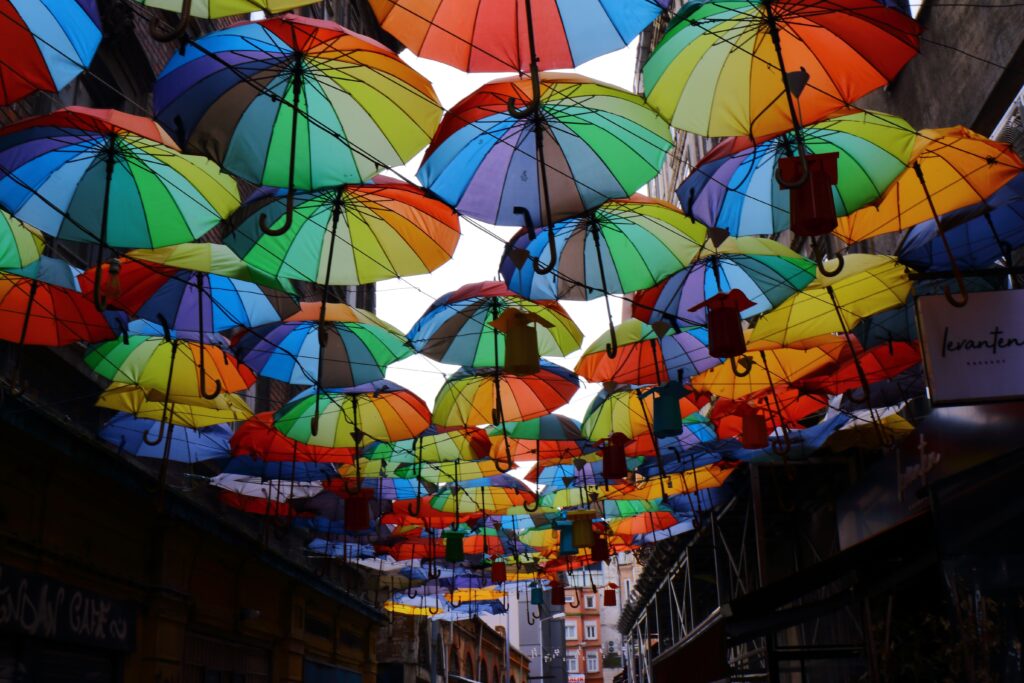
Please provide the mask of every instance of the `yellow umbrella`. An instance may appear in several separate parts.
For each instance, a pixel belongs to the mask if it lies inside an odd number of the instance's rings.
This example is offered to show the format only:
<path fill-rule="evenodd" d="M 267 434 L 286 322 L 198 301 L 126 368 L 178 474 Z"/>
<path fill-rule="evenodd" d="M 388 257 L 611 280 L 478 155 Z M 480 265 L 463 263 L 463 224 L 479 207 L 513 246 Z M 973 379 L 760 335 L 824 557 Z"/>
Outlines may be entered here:
<path fill-rule="evenodd" d="M 1024 169 L 1024 163 L 1007 144 L 993 141 L 962 126 L 948 128 L 920 130 L 909 168 L 899 176 L 877 202 L 840 219 L 835 233 L 845 241 L 850 243 L 891 232 L 904 230 L 934 217 L 928 199 L 929 194 L 939 215 L 983 201 Z"/>
<path fill-rule="evenodd" d="M 703 489 L 720 487 L 737 467 L 738 463 L 726 462 L 719 462 L 682 472 L 648 478 L 630 488 L 625 488 L 610 495 L 608 499 L 635 500 L 655 500 L 682 493 L 689 494 Z"/>
<path fill-rule="evenodd" d="M 496 600 L 501 600 L 505 598 L 507 594 L 503 591 L 489 588 L 461 588 L 449 593 L 445 594 L 445 599 L 454 605 L 459 605 L 463 603 L 470 602 Z"/>
<path fill-rule="evenodd" d="M 763 315 L 751 331 L 750 340 L 754 342 L 765 340 L 788 346 L 797 341 L 831 333 L 847 332 L 863 318 L 903 304 L 912 289 L 906 268 L 890 256 L 859 254 L 846 256 L 846 265 L 839 276 L 830 277 L 820 274 L 808 287 L 789 298 L 773 310 Z"/>
<path fill-rule="evenodd" d="M 843 338 L 831 335 L 798 341 L 789 348 L 766 342 L 748 344 L 750 365 L 748 374 L 737 375 L 731 363 L 722 363 L 693 377 L 691 383 L 695 390 L 706 392 L 728 399 L 739 399 L 754 393 L 771 389 L 773 384 L 789 384 L 836 361 L 841 355 L 846 342 Z"/>
<path fill-rule="evenodd" d="M 161 392 L 136 385 L 113 382 L 100 396 L 96 404 L 97 406 L 130 413 L 136 417 L 157 421 L 162 420 L 172 424 L 197 429 L 224 423 L 243 421 L 253 416 L 245 400 L 234 394 L 221 394 L 214 399 L 190 399 L 188 403 L 176 402 L 168 402 L 168 398 Z"/>
<path fill-rule="evenodd" d="M 392 601 L 387 601 L 383 604 L 385 610 L 395 614 L 411 616 L 434 616 L 440 613 L 441 609 L 437 607 L 431 607 L 419 606 Z"/>

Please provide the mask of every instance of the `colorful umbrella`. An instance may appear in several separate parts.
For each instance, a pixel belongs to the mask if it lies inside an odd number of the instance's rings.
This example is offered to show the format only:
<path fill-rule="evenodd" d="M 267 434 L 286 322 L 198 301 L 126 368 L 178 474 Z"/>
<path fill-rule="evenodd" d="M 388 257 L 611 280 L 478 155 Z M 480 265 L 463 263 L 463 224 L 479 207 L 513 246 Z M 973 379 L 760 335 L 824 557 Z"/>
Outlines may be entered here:
<path fill-rule="evenodd" d="M 1024 174 L 1019 174 L 984 201 L 944 214 L 937 223 L 933 218 L 911 228 L 902 241 L 898 255 L 901 262 L 918 270 L 950 270 L 954 263 L 939 236 L 939 230 L 943 232 L 958 265 L 965 268 L 985 268 L 1000 259 L 1008 259 L 1012 252 L 1024 245 Z"/>
<path fill-rule="evenodd" d="M 97 311 L 90 300 L 73 290 L 13 274 L 0 272 L 0 338 L 18 344 L 62 346 L 80 341 L 97 342 L 113 338 L 114 332 L 106 318 Z"/>
<path fill-rule="evenodd" d="M 614 293 L 626 293 L 652 286 L 689 264 L 706 238 L 705 228 L 684 215 L 668 203 L 640 196 L 627 199 L 610 199 L 590 212 L 564 220 L 532 237 L 528 231 L 522 231 L 512 239 L 501 266 L 502 274 L 512 290 L 530 298 L 588 300 Z M 545 253 L 551 247 L 552 254 Z"/>
<path fill-rule="evenodd" d="M 414 353 L 404 336 L 396 329 L 371 313 L 339 303 L 328 304 L 322 315 L 319 304 L 303 302 L 299 311 L 283 322 L 255 327 L 234 344 L 239 357 L 259 375 L 294 384 L 307 386 L 319 383 L 324 386 L 342 387 L 359 385 L 383 379 L 387 366 Z"/>
<path fill-rule="evenodd" d="M 285 435 L 301 442 L 317 446 L 357 448 L 372 441 L 393 441 L 412 438 L 428 427 L 430 411 L 421 399 L 403 387 L 385 380 L 349 388 L 327 388 L 311 387 L 293 398 L 275 413 L 274 426 Z"/>
<path fill-rule="evenodd" d="M 701 327 L 685 328 L 673 334 L 663 322 L 652 326 L 636 319 L 630 319 L 615 327 L 618 349 L 615 356 L 608 355 L 611 336 L 607 331 L 585 350 L 575 369 L 576 374 L 592 382 L 613 382 L 621 384 L 662 384 L 670 380 L 688 381 L 690 376 L 718 364 L 720 360 L 709 355 L 707 348 L 707 330 Z"/>
<path fill-rule="evenodd" d="M 555 301 L 533 301 L 513 293 L 503 283 L 490 281 L 468 284 L 437 299 L 418 320 L 408 334 L 409 340 L 416 351 L 440 362 L 476 367 L 491 367 L 504 364 L 506 334 L 492 324 L 509 309 L 531 315 L 537 319 L 536 329 L 538 352 L 542 355 L 564 356 L 579 348 L 584 335 L 562 307 Z"/>
<path fill-rule="evenodd" d="M 320 463 L 347 463 L 353 461 L 354 448 L 333 448 L 306 444 L 287 437 L 275 428 L 273 420 L 274 412 L 262 412 L 254 415 L 238 426 L 231 438 L 231 453 L 236 456 L 248 456 L 266 461 L 308 461 Z"/>
<path fill-rule="evenodd" d="M 682 493 L 687 494 L 706 488 L 715 488 L 721 486 L 730 475 L 734 473 L 739 463 L 728 461 L 722 461 L 679 473 L 674 473 L 647 479 L 639 483 L 634 487 L 614 492 L 609 497 L 614 499 L 635 500 L 654 500 Z"/>
<path fill-rule="evenodd" d="M 126 260 L 136 260 L 183 270 L 212 274 L 242 280 L 295 295 L 295 288 L 289 279 L 282 278 L 244 262 L 230 249 L 222 244 L 204 242 L 172 245 L 157 249 L 139 249 L 128 251 L 123 255 Z"/>
<path fill-rule="evenodd" d="M 24 268 L 38 261 L 45 247 L 45 242 L 41 233 L 35 229 L 28 226 L 4 211 L 0 211 L 0 270 L 7 271 Z"/>
<path fill-rule="evenodd" d="M 139 418 L 198 429 L 218 424 L 243 421 L 251 417 L 252 413 L 242 397 L 232 394 L 221 394 L 215 399 L 178 402 L 156 390 L 149 390 L 136 385 L 113 382 L 102 393 L 97 401 L 96 406 L 129 413 Z"/>
<path fill-rule="evenodd" d="M 852 254 L 846 257 L 846 265 L 840 276 L 834 277 L 819 275 L 813 283 L 762 316 L 752 330 L 750 341 L 765 340 L 788 346 L 793 342 L 830 333 L 847 332 L 863 318 L 902 304 L 910 293 L 911 285 L 906 269 L 892 257 L 880 255 Z"/>
<path fill-rule="evenodd" d="M 634 387 L 627 385 L 608 384 L 597 395 L 587 409 L 581 429 L 584 436 L 594 441 L 599 441 L 605 439 L 614 433 L 620 433 L 630 438 L 634 438 L 650 433 L 652 428 L 654 396 L 649 387 Z M 694 394 L 687 394 L 679 399 L 681 417 L 685 417 L 696 412 L 707 403 L 706 397 Z"/>
<path fill-rule="evenodd" d="M 406 463 L 422 462 L 426 463 L 447 462 L 459 460 L 476 460 L 487 456 L 492 445 L 486 431 L 475 427 L 442 428 L 432 427 L 412 439 L 407 439 L 394 442 L 375 442 L 366 449 L 365 455 L 367 459 L 378 459 L 391 462 Z"/>
<path fill-rule="evenodd" d="M 151 24 L 150 32 L 157 40 L 168 42 L 184 35 L 191 18 L 214 19 L 239 15 L 248 16 L 255 12 L 263 12 L 269 15 L 281 13 L 299 7 L 314 4 L 317 0 L 135 0 L 143 5 L 180 13 L 179 22 L 168 31 L 163 31 L 156 24 Z"/>
<path fill-rule="evenodd" d="M 663 321 L 676 325 L 706 325 L 706 307 L 699 305 L 713 296 L 735 289 L 742 291 L 755 305 L 741 312 L 741 317 L 750 317 L 768 311 L 809 284 L 815 277 L 815 264 L 774 240 L 750 237 L 726 238 L 718 247 L 709 241 L 693 264 L 652 288 L 636 293 L 633 298 L 633 315 L 649 323 Z"/>
<path fill-rule="evenodd" d="M 186 147 L 209 156 L 235 175 L 257 184 L 306 190 L 366 181 L 382 168 L 403 165 L 426 145 L 439 122 L 440 108 L 430 84 L 385 46 L 331 22 L 288 14 L 253 22 L 240 23 L 189 42 L 181 53 L 173 55 L 154 85 L 154 110 Z"/>
<path fill-rule="evenodd" d="M 152 120 L 115 111 L 69 107 L 53 113 L 25 119 L 0 130 L 0 202 L 18 218 L 52 236 L 120 248 L 152 248 L 192 241 L 205 234 L 239 205 L 236 183 L 206 158 L 182 154 L 166 132 Z M 118 220 L 110 220 L 112 208 Z"/>
<path fill-rule="evenodd" d="M 95 0 L 64 0 L 55 2 L 51 0 L 4 0 L 0 7 L 0 105 L 8 105 L 38 90 L 57 93 L 89 66 L 102 38 L 101 20 Z"/>
<path fill-rule="evenodd" d="M 1024 163 L 1008 144 L 991 140 L 961 126 L 949 128 L 920 130 L 910 164 L 874 205 L 866 207 L 840 220 L 836 234 L 850 243 L 891 232 L 904 230 L 934 217 L 932 207 L 941 215 L 985 200 L 1024 170 Z"/>
<path fill-rule="evenodd" d="M 232 230 L 223 240 L 248 263 L 281 277 L 329 285 L 353 285 L 430 272 L 450 260 L 460 237 L 458 218 L 452 209 L 420 188 L 378 176 L 373 183 L 345 185 L 289 195 L 284 191 L 263 190 L 252 196 L 231 218 Z M 260 227 L 265 223 L 272 234 L 268 236 Z M 288 212 L 289 202 L 294 209 Z"/>
<path fill-rule="evenodd" d="M 857 0 L 699 0 L 687 3 L 672 22 L 642 71 L 648 102 L 676 128 L 711 137 L 734 136 L 758 137 L 782 133 L 799 125 L 812 123 L 891 81 L 907 61 L 917 53 L 920 26 L 909 17 L 876 3 Z"/>
<path fill-rule="evenodd" d="M 858 111 L 841 114 L 801 129 L 800 133 L 790 132 L 752 144 L 746 137 L 731 138 L 719 144 L 705 156 L 677 190 L 679 200 L 689 215 L 709 226 L 726 229 L 733 235 L 776 234 L 790 227 L 790 191 L 779 183 L 777 176 L 780 158 L 796 156 L 801 141 L 807 154 L 838 154 L 838 183 L 832 187 L 832 198 L 838 216 L 846 215 L 877 199 L 904 169 L 910 158 L 916 140 L 915 129 L 900 117 L 868 111 Z"/>
<path fill-rule="evenodd" d="M 496 368 L 462 368 L 448 378 L 435 399 L 433 423 L 443 426 L 461 426 L 523 421 L 545 415 L 566 404 L 578 389 L 578 378 L 566 369 L 542 360 L 540 372 L 526 375 L 515 375 Z"/>
<path fill-rule="evenodd" d="M 500 475 L 484 479 L 461 482 L 457 485 L 446 486 L 430 497 L 430 506 L 437 510 L 458 515 L 464 513 L 501 514 L 510 508 L 532 502 L 535 497 L 523 483 L 516 479 L 507 475 Z"/>
<path fill-rule="evenodd" d="M 870 385 L 896 376 L 921 362 L 921 354 L 916 342 L 895 341 L 887 344 L 880 344 L 858 352 L 859 367 Z M 851 358 L 844 358 L 836 368 L 825 369 L 806 376 L 794 383 L 797 388 L 807 392 L 817 392 L 835 395 L 862 387 L 862 381 L 856 365 Z"/>
<path fill-rule="evenodd" d="M 221 391 L 233 393 L 247 389 L 255 380 L 253 373 L 230 354 L 218 346 L 169 337 L 128 334 L 126 339 L 117 339 L 92 346 L 84 357 L 85 362 L 94 372 L 114 382 L 137 385 L 147 390 L 156 390 L 179 402 L 190 402 L 203 398 L 208 399 L 215 398 Z"/>
<path fill-rule="evenodd" d="M 550 414 L 529 420 L 517 422 L 507 422 L 490 430 L 491 447 L 490 454 L 493 459 L 511 456 L 516 463 L 536 459 L 543 463 L 550 460 L 569 460 L 581 456 L 589 448 L 580 431 L 580 424 L 575 420 L 559 414 Z"/>
<path fill-rule="evenodd" d="M 162 438 L 155 436 L 164 430 L 160 422 L 138 418 L 122 413 L 109 420 L 98 432 L 99 437 L 117 448 L 139 457 L 164 458 L 164 445 Z M 224 425 L 219 424 L 201 429 L 179 428 L 163 437 L 171 441 L 167 457 L 176 462 L 193 463 L 230 457 L 229 439 L 232 432 Z"/>
<path fill-rule="evenodd" d="M 661 14 L 668 0 L 621 0 L 583 5 L 552 0 L 523 0 L 512 2 L 502 0 L 472 0 L 446 3 L 433 0 L 371 0 L 370 4 L 381 26 L 418 56 L 439 61 L 469 72 L 528 72 L 533 65 L 526 27 L 532 25 L 536 34 L 538 69 L 570 68 L 593 58 L 624 47 Z"/>
<path fill-rule="evenodd" d="M 532 100 L 530 79 L 513 78 L 496 81 L 482 87 L 449 110 L 431 144 L 418 173 L 424 185 L 464 215 L 495 225 L 522 225 L 525 219 L 544 225 L 575 216 L 612 198 L 629 196 L 656 175 L 672 143 L 669 127 L 634 94 L 572 74 L 552 73 L 542 75 L 539 101 Z M 526 113 L 510 111 L 510 101 L 517 107 L 527 106 Z"/>

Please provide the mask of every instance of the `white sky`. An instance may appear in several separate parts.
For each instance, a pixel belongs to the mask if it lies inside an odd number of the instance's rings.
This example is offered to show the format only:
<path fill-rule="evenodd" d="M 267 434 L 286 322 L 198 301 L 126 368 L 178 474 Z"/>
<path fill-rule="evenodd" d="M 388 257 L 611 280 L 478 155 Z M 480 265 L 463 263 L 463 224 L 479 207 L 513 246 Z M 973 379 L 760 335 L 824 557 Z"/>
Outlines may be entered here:
<path fill-rule="evenodd" d="M 462 236 L 453 260 L 431 274 L 377 283 L 377 314 L 403 331 L 408 331 L 434 299 L 469 282 L 499 279 L 498 270 L 503 244 L 469 223 L 462 221 Z M 418 58 L 406 49 L 400 56 L 432 82 L 443 106 L 449 108 L 477 88 L 502 74 L 468 74 L 434 61 Z M 386 377 L 412 390 L 431 405 L 444 380 L 444 374 L 453 372 L 458 366 L 444 365 L 419 355 L 391 365 Z M 637 40 L 630 46 L 582 65 L 576 71 L 592 78 L 630 90 L 633 86 Z M 561 302 L 584 333 L 583 350 L 607 328 L 604 300 L 599 299 L 591 302 Z M 589 403 L 601 386 L 585 384 L 567 406 L 558 412 L 580 419 Z M 548 358 L 572 369 L 581 353 L 577 352 L 567 358 Z M 419 158 L 401 170 L 406 177 L 412 178 L 419 162 Z M 516 228 L 493 228 L 495 233 L 507 238 L 515 234 Z M 617 319 L 621 305 L 619 300 L 612 301 Z"/>

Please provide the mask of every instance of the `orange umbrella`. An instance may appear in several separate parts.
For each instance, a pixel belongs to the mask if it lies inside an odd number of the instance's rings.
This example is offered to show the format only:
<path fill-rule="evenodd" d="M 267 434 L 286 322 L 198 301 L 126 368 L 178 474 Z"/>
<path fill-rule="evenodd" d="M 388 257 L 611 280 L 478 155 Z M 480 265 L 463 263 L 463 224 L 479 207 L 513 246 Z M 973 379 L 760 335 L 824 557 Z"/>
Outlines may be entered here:
<path fill-rule="evenodd" d="M 792 427 L 799 427 L 799 421 L 827 407 L 827 400 L 823 395 L 806 393 L 787 385 L 776 385 L 774 395 L 771 390 L 761 391 L 738 400 L 720 399 L 716 402 L 709 415 L 720 438 L 738 437 L 744 432 L 743 411 L 748 408 L 755 410 L 765 420 L 766 430 L 772 432 L 781 426 Z M 854 386 L 860 386 L 859 379 Z"/>
<path fill-rule="evenodd" d="M 934 217 L 929 203 L 929 194 L 939 215 L 964 207 L 982 202 L 1024 169 L 1024 163 L 1007 144 L 991 140 L 962 126 L 938 129 L 924 129 L 918 132 L 918 141 L 908 169 L 902 173 L 877 202 L 840 219 L 835 233 L 848 243 L 856 242 L 883 234 L 906 229 Z"/>

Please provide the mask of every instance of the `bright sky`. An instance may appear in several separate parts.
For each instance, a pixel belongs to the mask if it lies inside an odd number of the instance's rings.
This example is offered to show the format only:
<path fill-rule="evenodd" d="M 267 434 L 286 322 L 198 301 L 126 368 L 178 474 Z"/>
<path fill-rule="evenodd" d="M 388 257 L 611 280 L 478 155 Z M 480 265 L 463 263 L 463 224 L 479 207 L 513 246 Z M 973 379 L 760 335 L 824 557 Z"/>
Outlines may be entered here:
<path fill-rule="evenodd" d="M 461 239 L 453 260 L 431 274 L 378 283 L 377 289 L 377 315 L 407 332 L 435 298 L 470 282 L 500 279 L 497 271 L 504 244 L 463 220 Z M 434 61 L 418 58 L 406 49 L 401 57 L 431 80 L 443 106 L 448 109 L 477 88 L 502 74 L 468 74 Z M 431 404 L 444 381 L 444 375 L 456 370 L 457 366 L 444 365 L 418 355 L 392 365 L 386 377 L 410 389 Z M 637 40 L 630 46 L 587 63 L 575 71 L 631 91 L 633 86 Z M 585 334 L 584 349 L 608 327 L 603 299 L 589 302 L 561 302 Z M 570 403 L 558 412 L 580 419 L 600 385 L 584 385 Z M 567 358 L 549 358 L 572 369 L 581 353 L 577 352 Z M 407 177 L 413 177 L 419 162 L 417 158 L 409 167 L 399 169 Z M 516 228 L 494 228 L 495 233 L 507 238 L 515 234 Z M 613 300 L 613 311 L 617 314 L 621 303 Z"/>

